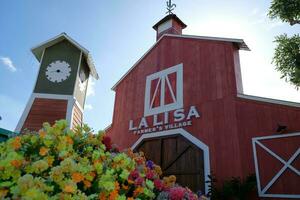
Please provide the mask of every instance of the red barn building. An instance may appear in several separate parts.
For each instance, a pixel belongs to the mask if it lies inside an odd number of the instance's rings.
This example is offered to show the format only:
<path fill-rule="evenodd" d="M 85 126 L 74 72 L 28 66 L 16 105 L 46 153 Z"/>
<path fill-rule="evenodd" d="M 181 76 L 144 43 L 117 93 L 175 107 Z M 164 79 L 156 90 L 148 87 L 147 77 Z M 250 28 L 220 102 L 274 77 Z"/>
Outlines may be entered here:
<path fill-rule="evenodd" d="M 186 26 L 176 15 L 170 14 L 153 26 L 157 33 L 157 41 L 116 84 L 113 89 L 116 93 L 114 111 L 112 124 L 106 131 L 121 148 L 131 147 L 135 150 L 143 150 L 147 157 L 163 167 L 164 175 L 174 174 L 182 185 L 187 185 L 195 191 L 200 190 L 208 192 L 208 175 L 212 172 L 220 182 L 233 176 L 244 177 L 254 172 L 257 178 L 258 194 L 260 198 L 269 197 L 276 199 L 300 198 L 300 133 L 296 132 L 300 130 L 300 104 L 296 103 L 247 95 L 243 94 L 239 55 L 239 50 L 250 50 L 242 39 L 223 38 L 183 35 L 182 31 Z M 278 132 L 285 133 L 275 133 L 280 124 Z"/>

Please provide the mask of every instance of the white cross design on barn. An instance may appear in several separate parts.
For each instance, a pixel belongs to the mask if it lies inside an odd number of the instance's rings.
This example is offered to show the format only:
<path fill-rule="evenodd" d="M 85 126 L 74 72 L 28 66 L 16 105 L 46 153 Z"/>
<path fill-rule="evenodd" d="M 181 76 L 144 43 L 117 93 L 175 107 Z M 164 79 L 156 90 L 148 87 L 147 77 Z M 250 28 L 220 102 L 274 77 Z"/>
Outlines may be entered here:
<path fill-rule="evenodd" d="M 270 194 L 266 193 L 269 188 L 274 184 L 276 180 L 278 180 L 281 175 L 288 169 L 292 170 L 293 172 L 299 176 L 300 176 L 300 171 L 291 165 L 296 158 L 300 155 L 300 148 L 297 149 L 294 153 L 287 161 L 282 158 L 260 142 L 262 140 L 272 139 L 279 138 L 300 136 L 300 133 L 291 133 L 293 134 L 278 135 L 261 137 L 253 138 L 252 141 L 254 157 L 256 174 L 257 180 L 257 185 L 259 196 L 264 197 L 268 197 L 289 198 L 300 198 L 300 194 Z M 265 186 L 263 189 L 260 182 L 260 174 L 258 161 L 257 156 L 256 147 L 257 145 L 264 149 L 269 154 L 275 158 L 280 162 L 284 165 L 283 166 L 273 177 Z"/>

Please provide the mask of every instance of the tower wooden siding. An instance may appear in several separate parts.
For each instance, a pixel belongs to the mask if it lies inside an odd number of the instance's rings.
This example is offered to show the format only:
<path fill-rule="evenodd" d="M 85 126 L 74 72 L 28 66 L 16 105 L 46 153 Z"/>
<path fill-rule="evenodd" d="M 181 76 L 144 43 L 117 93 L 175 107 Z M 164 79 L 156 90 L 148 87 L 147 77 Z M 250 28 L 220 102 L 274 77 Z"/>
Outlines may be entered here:
<path fill-rule="evenodd" d="M 66 117 L 67 105 L 67 100 L 62 100 L 44 99 L 36 98 L 33 103 L 28 115 L 22 128 L 22 130 L 37 131 L 41 129 L 42 125 L 44 122 L 48 122 L 52 125 L 54 124 L 56 120 L 63 119 L 67 118 Z"/>

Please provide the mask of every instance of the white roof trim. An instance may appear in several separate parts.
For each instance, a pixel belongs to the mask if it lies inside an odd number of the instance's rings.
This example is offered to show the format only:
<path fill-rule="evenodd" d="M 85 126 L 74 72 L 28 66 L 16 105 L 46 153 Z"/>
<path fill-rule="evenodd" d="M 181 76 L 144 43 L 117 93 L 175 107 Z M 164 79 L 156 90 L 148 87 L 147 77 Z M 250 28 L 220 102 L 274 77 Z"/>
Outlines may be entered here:
<path fill-rule="evenodd" d="M 76 47 L 83 52 L 84 56 L 86 57 L 87 63 L 91 71 L 91 75 L 96 79 L 100 78 L 99 77 L 95 68 L 94 61 L 93 63 L 92 57 L 87 49 L 82 46 L 70 37 L 65 33 L 62 33 L 57 36 L 50 39 L 32 48 L 31 49 L 32 52 L 38 60 L 39 62 L 41 59 L 40 52 L 41 52 L 45 49 L 65 39 L 67 40 Z"/>
<path fill-rule="evenodd" d="M 250 51 L 249 47 L 246 44 L 243 39 L 229 38 L 213 37 L 207 36 L 203 36 L 187 35 L 178 35 L 170 34 L 166 34 L 166 36 L 175 37 L 185 38 L 192 39 L 207 40 L 218 41 L 231 42 L 240 44 L 239 48 L 243 50 L 245 50 Z"/>
<path fill-rule="evenodd" d="M 65 33 L 64 32 L 60 34 L 44 42 L 43 42 L 36 46 L 32 48 L 31 49 L 31 50 L 34 54 L 34 51 L 42 47 L 46 48 L 53 45 L 54 44 L 62 40 L 62 39 L 66 39 L 70 42 L 75 46 L 81 50 L 88 55 L 89 51 L 74 40 Z"/>
<path fill-rule="evenodd" d="M 242 94 L 237 94 L 237 97 L 240 98 L 251 100 L 263 102 L 269 103 L 282 105 L 287 106 L 295 107 L 300 108 L 300 103 L 296 102 L 287 101 L 275 99 L 262 97 L 255 96 Z"/>
<path fill-rule="evenodd" d="M 114 92 L 115 90 L 117 85 L 133 70 L 146 56 L 164 37 L 172 37 L 181 38 L 194 39 L 205 40 L 222 41 L 236 43 L 240 44 L 240 49 L 245 50 L 250 50 L 244 41 L 245 40 L 240 39 L 228 38 L 223 38 L 213 37 L 203 36 L 185 35 L 184 35 L 165 34 L 160 38 L 160 39 L 153 44 L 147 52 L 143 54 L 141 58 L 121 77 L 121 79 L 111 88 Z"/>

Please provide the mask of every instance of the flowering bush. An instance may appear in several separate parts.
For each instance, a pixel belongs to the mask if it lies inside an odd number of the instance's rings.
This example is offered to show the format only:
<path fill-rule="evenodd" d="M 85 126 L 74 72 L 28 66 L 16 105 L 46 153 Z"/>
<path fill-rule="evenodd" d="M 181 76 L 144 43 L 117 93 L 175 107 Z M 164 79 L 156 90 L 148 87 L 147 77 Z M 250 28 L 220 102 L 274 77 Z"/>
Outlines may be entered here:
<path fill-rule="evenodd" d="M 160 179 L 162 172 L 160 167 L 156 165 L 151 161 L 147 161 L 142 153 L 134 153 L 129 150 L 125 152 L 119 152 L 111 143 L 110 138 L 103 133 L 93 134 L 89 127 L 78 128 L 71 130 L 67 128 L 67 124 L 63 119 L 51 127 L 48 123 L 45 123 L 42 129 L 38 133 L 29 133 L 10 139 L 4 143 L 0 143 L 0 199 L 35 199 L 39 200 L 48 199 L 103 199 L 116 200 L 151 199 L 171 199 L 169 200 L 189 199 L 193 200 L 200 199 L 188 189 L 181 187 L 176 184 L 176 176 L 171 176 Z"/>

